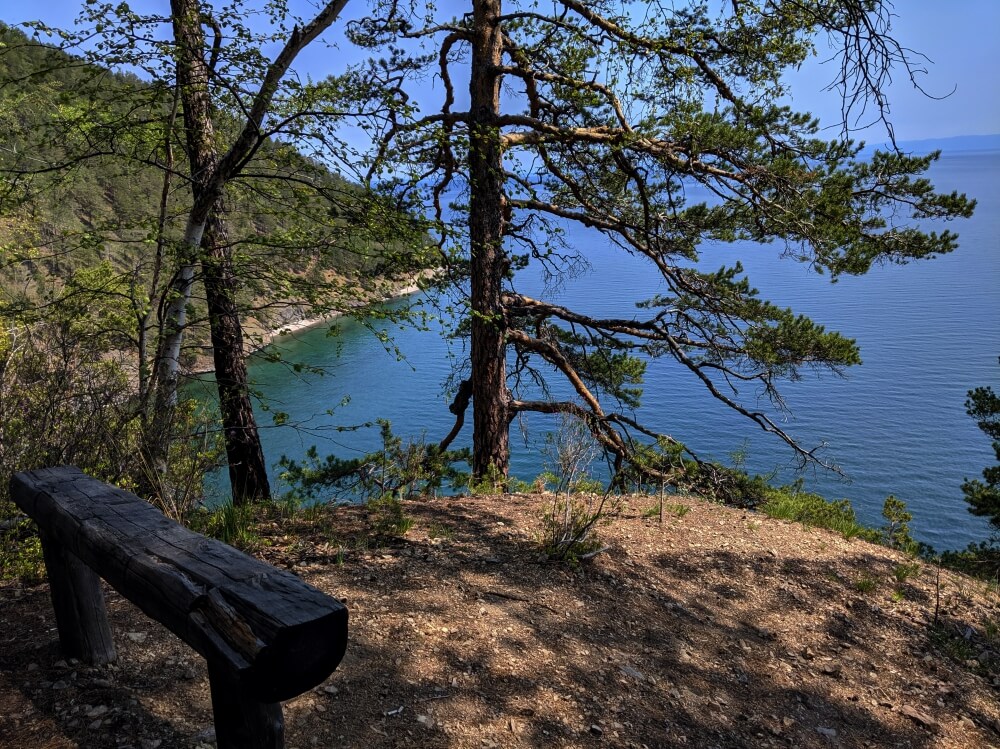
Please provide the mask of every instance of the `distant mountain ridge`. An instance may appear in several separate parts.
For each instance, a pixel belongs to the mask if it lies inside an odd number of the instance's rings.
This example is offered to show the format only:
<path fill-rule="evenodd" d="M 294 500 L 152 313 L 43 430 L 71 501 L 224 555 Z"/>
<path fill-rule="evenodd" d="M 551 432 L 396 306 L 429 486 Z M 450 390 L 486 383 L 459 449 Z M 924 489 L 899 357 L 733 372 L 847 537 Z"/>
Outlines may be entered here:
<path fill-rule="evenodd" d="M 946 153 L 973 151 L 1000 150 L 1000 134 L 991 134 L 987 135 L 969 135 L 902 141 L 898 144 L 904 151 L 925 152 L 936 150 L 941 150 Z"/>

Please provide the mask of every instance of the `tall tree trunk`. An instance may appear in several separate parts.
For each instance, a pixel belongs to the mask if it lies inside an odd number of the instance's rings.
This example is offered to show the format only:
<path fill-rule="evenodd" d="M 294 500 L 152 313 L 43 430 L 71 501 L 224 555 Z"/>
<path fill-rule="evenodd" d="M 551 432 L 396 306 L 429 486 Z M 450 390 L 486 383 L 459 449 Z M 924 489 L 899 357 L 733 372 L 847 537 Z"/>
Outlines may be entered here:
<path fill-rule="evenodd" d="M 235 305 L 236 281 L 228 254 L 225 228 L 216 210 L 222 207 L 223 179 L 218 178 L 219 155 L 216 149 L 212 104 L 208 87 L 211 71 L 205 57 L 206 47 L 199 0 L 170 0 L 177 53 L 177 74 L 181 95 L 192 178 L 193 204 L 184 238 L 185 250 L 189 255 L 180 271 L 179 280 L 183 285 L 166 310 L 170 336 L 165 349 L 164 379 L 159 384 L 170 399 L 176 400 L 177 371 L 186 305 L 190 297 L 191 280 L 196 259 L 201 258 L 210 321 L 213 349 L 234 504 L 268 498 L 269 490 L 262 450 L 249 396 L 241 325 Z M 207 243 L 208 250 L 202 251 L 203 238 Z"/>
<path fill-rule="evenodd" d="M 202 261 L 203 277 L 208 308 L 215 369 L 234 506 L 270 498 L 269 482 L 250 397 L 241 323 L 236 302 L 237 280 L 233 268 L 227 228 L 221 214 L 225 210 L 220 199 L 208 220 L 202 241 L 203 255 Z"/>
<path fill-rule="evenodd" d="M 171 0 L 171 13 L 175 45 L 177 85 L 182 106 L 192 177 L 193 205 L 189 214 L 180 250 L 179 267 L 170 285 L 168 302 L 164 307 L 163 332 L 157 362 L 157 409 L 169 408 L 176 404 L 181 348 L 187 322 L 187 313 L 205 224 L 216 196 L 204 196 L 204 183 L 212 174 L 219 159 L 215 151 L 211 101 L 208 86 L 210 72 L 205 57 L 205 39 L 201 24 L 201 12 L 198 0 Z"/>
<path fill-rule="evenodd" d="M 491 474 L 505 476 L 509 469 L 509 392 L 506 381 L 506 350 L 504 317 L 501 299 L 503 281 L 508 266 L 502 245 L 504 222 L 504 204 L 501 149 L 498 125 L 500 78 L 498 70 L 502 62 L 502 37 L 500 25 L 501 0 L 476 0 L 473 4 L 473 33 L 470 90 L 471 139 L 470 158 L 471 193 L 470 210 L 471 274 L 471 354 L 474 430 L 473 437 L 473 475 L 480 478 Z"/>

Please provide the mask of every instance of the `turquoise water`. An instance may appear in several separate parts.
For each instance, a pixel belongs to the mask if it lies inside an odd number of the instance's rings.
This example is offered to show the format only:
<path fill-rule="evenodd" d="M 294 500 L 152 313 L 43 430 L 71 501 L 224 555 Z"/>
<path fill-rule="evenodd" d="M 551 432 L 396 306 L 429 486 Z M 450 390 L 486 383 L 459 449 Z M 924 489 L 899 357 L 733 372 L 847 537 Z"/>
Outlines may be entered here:
<path fill-rule="evenodd" d="M 689 374 L 663 360 L 649 364 L 640 419 L 684 441 L 700 455 L 728 462 L 733 451 L 746 450 L 748 468 L 762 472 L 778 469 L 786 481 L 801 475 L 807 487 L 831 498 L 850 497 L 863 521 L 877 524 L 883 499 L 891 493 L 906 501 L 914 515 L 914 534 L 939 548 L 955 548 L 986 537 L 989 526 L 966 512 L 958 486 L 993 460 L 988 441 L 963 410 L 968 389 L 1000 381 L 1000 160 L 1000 151 L 945 155 L 931 173 L 938 190 L 962 190 L 980 201 L 974 218 L 950 225 L 961 234 L 961 248 L 948 256 L 906 266 L 879 267 L 861 278 L 844 278 L 834 285 L 794 261 L 779 259 L 780 246 L 713 247 L 703 251 L 704 268 L 714 269 L 741 259 L 753 284 L 764 296 L 858 340 L 865 364 L 848 370 L 845 377 L 807 375 L 783 389 L 790 411 L 782 425 L 808 448 L 825 443 L 824 456 L 841 466 L 848 479 L 814 467 L 797 474 L 789 448 L 716 401 Z M 372 324 L 390 334 L 403 356 L 401 360 L 360 323 L 342 320 L 333 338 L 324 326 L 281 340 L 283 357 L 324 369 L 323 376 L 296 374 L 288 366 L 254 359 L 250 372 L 270 408 L 290 414 L 290 426 L 270 427 L 268 413 L 260 413 L 265 451 L 272 464 L 283 454 L 299 458 L 310 445 L 345 457 L 364 453 L 378 446 L 377 429 L 338 433 L 334 428 L 388 417 L 398 434 L 438 441 L 452 426 L 444 380 L 465 355 L 460 341 L 447 341 L 435 332 Z M 567 243 L 589 259 L 590 270 L 564 283 L 556 299 L 592 314 L 631 315 L 634 301 L 661 291 L 648 265 L 609 246 L 598 233 L 570 229 Z M 552 418 L 534 414 L 512 427 L 513 473 L 529 481 L 544 468 L 540 448 Z M 520 287 L 527 293 L 537 293 L 543 284 L 536 270 L 527 269 Z M 212 480 L 212 491 L 223 492 L 224 476 Z M 460 441 L 470 444 L 471 414 Z M 748 391 L 740 396 L 754 406 L 757 393 Z"/>

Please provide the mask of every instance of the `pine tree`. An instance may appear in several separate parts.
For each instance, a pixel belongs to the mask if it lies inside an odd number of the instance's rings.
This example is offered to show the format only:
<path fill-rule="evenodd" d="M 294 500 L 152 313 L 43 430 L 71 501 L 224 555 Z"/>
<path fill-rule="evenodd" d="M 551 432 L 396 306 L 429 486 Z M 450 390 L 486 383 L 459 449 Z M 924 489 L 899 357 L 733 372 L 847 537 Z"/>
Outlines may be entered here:
<path fill-rule="evenodd" d="M 998 464 L 984 468 L 982 474 L 984 481 L 974 480 L 966 480 L 961 487 L 965 500 L 969 505 L 969 512 L 978 516 L 986 517 L 995 528 L 1000 530 L 1000 398 L 991 387 L 986 386 L 969 390 L 966 405 L 967 414 L 975 419 L 979 428 L 990 440 Z"/>
<path fill-rule="evenodd" d="M 450 195 L 466 195 L 464 222 L 440 227 L 441 246 L 451 250 L 452 281 L 467 291 L 475 475 L 506 475 L 509 466 L 508 427 L 513 417 L 529 411 L 572 414 L 584 420 L 619 469 L 633 460 L 642 439 L 674 447 L 679 441 L 631 417 L 645 367 L 670 358 L 700 381 L 713 397 L 788 443 L 802 460 L 819 459 L 760 409 L 741 400 L 739 391 L 763 392 L 780 407 L 779 384 L 806 368 L 835 370 L 861 362 L 855 342 L 759 297 L 739 265 L 710 270 L 713 242 L 779 244 L 785 254 L 831 276 L 866 273 L 876 263 L 903 263 L 952 251 L 957 236 L 916 228 L 916 219 L 968 217 L 975 203 L 959 194 L 938 195 L 923 174 L 938 155 L 910 156 L 894 148 L 863 158 L 860 145 L 847 139 L 847 125 L 867 110 L 888 124 L 884 86 L 894 65 L 912 73 L 905 49 L 890 34 L 888 2 L 775 0 L 726 4 L 714 17 L 706 5 L 556 1 L 547 9 L 530 3 L 471 0 L 466 15 L 446 20 L 396 2 L 383 4 L 381 16 L 355 26 L 355 41 L 392 52 L 372 65 L 392 68 L 399 98 L 412 97 L 431 73 L 440 81 L 444 97 L 434 112 L 421 117 L 387 113 L 373 173 L 387 189 L 425 201 L 442 218 Z M 557 224 L 568 220 L 598 231 L 629 253 L 644 258 L 668 291 L 610 319 L 519 293 L 515 271 L 531 262 L 556 273 L 565 270 L 574 250 L 559 246 Z M 845 132 L 832 140 L 822 137 L 817 119 L 786 106 L 783 74 L 817 53 L 825 37 L 838 43 Z M 517 382 L 553 369 L 571 385 L 576 398 L 559 401 L 522 399 Z M 468 78 L 468 98 L 459 94 L 457 81 Z M 405 55 L 403 39 L 418 51 Z"/>

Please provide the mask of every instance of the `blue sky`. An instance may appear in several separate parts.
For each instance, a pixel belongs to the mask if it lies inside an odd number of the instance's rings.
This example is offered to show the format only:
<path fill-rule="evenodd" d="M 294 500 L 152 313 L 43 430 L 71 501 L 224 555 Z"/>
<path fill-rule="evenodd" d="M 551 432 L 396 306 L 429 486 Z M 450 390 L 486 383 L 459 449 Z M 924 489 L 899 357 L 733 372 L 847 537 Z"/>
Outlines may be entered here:
<path fill-rule="evenodd" d="M 1000 133 L 1000 58 L 992 49 L 994 35 L 1000 28 L 1000 0 L 895 0 L 894 33 L 902 44 L 929 57 L 928 73 L 919 79 L 924 90 L 933 96 L 951 95 L 942 100 L 929 99 L 913 89 L 901 70 L 889 91 L 892 118 L 898 140 L 906 140 Z M 792 78 L 795 108 L 817 114 L 825 125 L 839 124 L 839 102 L 835 95 L 821 90 L 835 77 L 834 65 L 814 63 L 807 66 Z M 0 0 L 0 19 L 11 24 L 36 18 L 54 26 L 71 26 L 83 0 Z M 344 60 L 320 45 L 302 56 L 298 69 L 315 77 L 323 77 L 333 56 L 338 67 Z M 168 13 L 168 0 L 133 0 L 132 5 L 138 11 Z M 870 130 L 859 135 L 875 143 L 884 140 L 884 130 Z M 367 4 L 362 0 L 353 0 L 348 6 L 348 14 L 362 14 Z M 308 0 L 292 0 L 308 14 Z"/>

